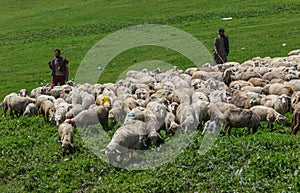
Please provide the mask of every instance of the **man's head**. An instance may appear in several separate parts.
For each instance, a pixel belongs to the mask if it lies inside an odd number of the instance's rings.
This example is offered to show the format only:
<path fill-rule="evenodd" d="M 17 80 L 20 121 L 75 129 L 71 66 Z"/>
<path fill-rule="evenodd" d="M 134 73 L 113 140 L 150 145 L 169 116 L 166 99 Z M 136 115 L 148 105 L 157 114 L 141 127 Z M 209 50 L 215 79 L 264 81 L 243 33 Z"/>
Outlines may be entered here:
<path fill-rule="evenodd" d="M 219 29 L 219 34 L 222 35 L 224 35 L 225 30 L 222 28 Z"/>
<path fill-rule="evenodd" d="M 55 56 L 56 58 L 60 57 L 60 55 L 61 51 L 59 49 L 55 49 L 54 54 L 55 52 Z"/>

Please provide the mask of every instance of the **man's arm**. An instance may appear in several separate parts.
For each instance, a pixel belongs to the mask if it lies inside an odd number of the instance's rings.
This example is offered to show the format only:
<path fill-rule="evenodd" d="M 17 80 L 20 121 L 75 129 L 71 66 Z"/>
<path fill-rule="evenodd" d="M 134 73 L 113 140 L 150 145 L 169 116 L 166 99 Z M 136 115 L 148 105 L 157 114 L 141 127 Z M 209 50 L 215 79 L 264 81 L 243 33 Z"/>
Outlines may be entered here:
<path fill-rule="evenodd" d="M 229 53 L 229 42 L 228 37 L 225 37 L 225 43 L 224 41 L 225 45 L 225 50 L 227 54 L 228 57 Z"/>
<path fill-rule="evenodd" d="M 214 54 L 217 55 L 218 55 L 218 51 L 219 39 L 217 38 L 215 38 L 214 43 Z"/>
<path fill-rule="evenodd" d="M 49 61 L 48 62 L 49 68 L 52 69 L 53 69 L 52 64 L 52 60 L 51 60 Z"/>

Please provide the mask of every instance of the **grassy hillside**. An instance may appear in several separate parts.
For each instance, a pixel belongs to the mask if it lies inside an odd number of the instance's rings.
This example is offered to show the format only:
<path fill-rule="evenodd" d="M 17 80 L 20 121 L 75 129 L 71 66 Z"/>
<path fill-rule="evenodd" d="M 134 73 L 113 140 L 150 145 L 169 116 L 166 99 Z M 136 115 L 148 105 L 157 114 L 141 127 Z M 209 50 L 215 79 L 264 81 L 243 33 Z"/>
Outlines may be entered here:
<path fill-rule="evenodd" d="M 300 2 L 296 0 L 282 1 L 283 0 L 261 1 L 256 0 L 244 1 L 231 0 L 225 1 L 191 0 L 187 1 L 179 0 L 174 1 L 168 0 L 134 1 L 130 0 L 100 1 L 73 0 L 59 1 L 0 1 L 0 100 L 9 93 L 24 88 L 29 90 L 52 80 L 47 63 L 52 57 L 54 48 L 60 48 L 70 61 L 71 79 L 75 77 L 77 68 L 88 50 L 102 38 L 124 27 L 145 23 L 169 25 L 188 32 L 199 40 L 211 51 L 213 47 L 213 39 L 217 34 L 218 28 L 224 27 L 230 39 L 231 53 L 229 57 L 230 61 L 242 62 L 256 56 L 286 56 L 289 51 L 300 48 L 300 9 Z M 0 120 L 0 192 L 74 192 L 82 190 L 89 192 L 197 192 L 299 192 L 300 154 L 300 135 L 290 136 L 290 123 L 285 127 L 276 126 L 276 131 L 271 133 L 267 128 L 247 137 L 241 130 L 234 131 L 232 137 L 220 137 L 211 151 L 202 156 L 196 154 L 203 138 L 200 134 L 194 137 L 190 146 L 173 162 L 152 170 L 140 171 L 127 171 L 109 166 L 84 147 L 77 131 L 75 141 L 76 153 L 62 157 L 55 127 L 44 123 L 41 117 L 31 118 L 23 117 L 17 120 L 9 121 Z M 162 60 L 184 68 L 191 65 L 190 61 L 176 52 L 159 47 L 145 46 L 128 50 L 118 56 L 109 64 L 99 82 L 113 82 L 125 67 L 147 60 Z M 232 21 L 221 21 L 225 17 L 232 17 Z"/>

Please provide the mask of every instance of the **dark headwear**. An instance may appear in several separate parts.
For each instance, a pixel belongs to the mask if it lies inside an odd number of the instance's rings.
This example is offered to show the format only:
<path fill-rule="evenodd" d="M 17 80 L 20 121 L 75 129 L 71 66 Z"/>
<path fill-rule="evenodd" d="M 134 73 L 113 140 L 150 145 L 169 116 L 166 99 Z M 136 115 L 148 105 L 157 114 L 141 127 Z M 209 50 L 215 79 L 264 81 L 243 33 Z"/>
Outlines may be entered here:
<path fill-rule="evenodd" d="M 54 52 L 56 52 L 61 53 L 60 49 L 55 49 Z"/>
<path fill-rule="evenodd" d="M 219 32 L 225 32 L 225 31 L 222 27 L 221 29 L 220 27 Z"/>

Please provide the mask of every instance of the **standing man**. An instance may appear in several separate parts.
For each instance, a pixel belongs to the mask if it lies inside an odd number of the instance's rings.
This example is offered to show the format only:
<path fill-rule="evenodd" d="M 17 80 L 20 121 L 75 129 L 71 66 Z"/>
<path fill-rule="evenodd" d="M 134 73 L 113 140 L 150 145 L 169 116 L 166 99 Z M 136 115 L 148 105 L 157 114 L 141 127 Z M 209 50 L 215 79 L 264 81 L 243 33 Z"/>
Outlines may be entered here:
<path fill-rule="evenodd" d="M 68 79 L 68 61 L 67 59 L 60 56 L 61 51 L 59 49 L 55 49 L 54 54 L 55 54 L 54 58 L 50 61 L 48 63 L 51 70 L 52 68 L 52 87 L 57 85 L 59 81 L 60 85 L 64 85 Z"/>
<path fill-rule="evenodd" d="M 218 64 L 222 64 L 226 62 L 227 62 L 227 57 L 229 53 L 229 42 L 228 37 L 224 35 L 225 30 L 222 28 L 220 28 L 219 31 L 219 35 L 215 38 L 214 43 L 214 57 L 215 65 Z"/>

